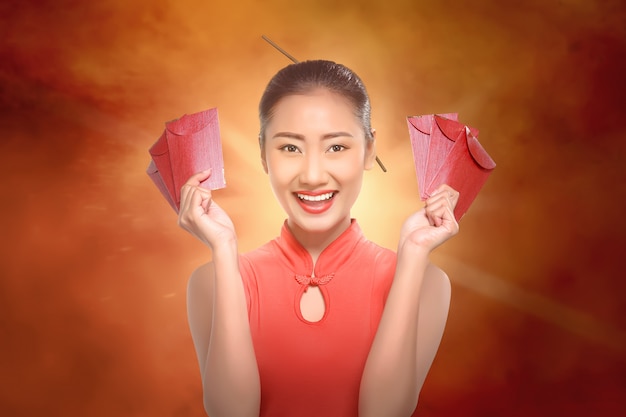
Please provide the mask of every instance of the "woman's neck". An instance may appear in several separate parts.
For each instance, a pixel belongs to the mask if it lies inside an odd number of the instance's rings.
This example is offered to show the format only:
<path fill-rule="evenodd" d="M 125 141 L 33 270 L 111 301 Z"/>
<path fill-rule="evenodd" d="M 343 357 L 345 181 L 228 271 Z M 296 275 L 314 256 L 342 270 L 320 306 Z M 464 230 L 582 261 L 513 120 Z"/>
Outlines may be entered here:
<path fill-rule="evenodd" d="M 287 224 L 291 232 L 296 239 L 310 255 L 312 259 L 313 265 L 315 265 L 322 251 L 338 238 L 341 234 L 349 228 L 352 222 L 350 216 L 331 229 L 318 232 L 312 232 L 301 228 L 288 220 Z"/>

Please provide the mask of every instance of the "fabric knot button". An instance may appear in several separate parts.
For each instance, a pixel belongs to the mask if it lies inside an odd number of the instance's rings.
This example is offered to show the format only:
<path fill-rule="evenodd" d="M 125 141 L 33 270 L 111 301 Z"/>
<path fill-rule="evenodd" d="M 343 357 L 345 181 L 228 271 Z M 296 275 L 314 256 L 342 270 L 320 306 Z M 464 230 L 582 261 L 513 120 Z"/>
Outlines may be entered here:
<path fill-rule="evenodd" d="M 298 283 L 305 287 L 305 291 L 308 286 L 317 286 L 326 284 L 334 277 L 334 273 L 329 274 L 317 277 L 318 276 L 295 275 L 295 278 Z"/>

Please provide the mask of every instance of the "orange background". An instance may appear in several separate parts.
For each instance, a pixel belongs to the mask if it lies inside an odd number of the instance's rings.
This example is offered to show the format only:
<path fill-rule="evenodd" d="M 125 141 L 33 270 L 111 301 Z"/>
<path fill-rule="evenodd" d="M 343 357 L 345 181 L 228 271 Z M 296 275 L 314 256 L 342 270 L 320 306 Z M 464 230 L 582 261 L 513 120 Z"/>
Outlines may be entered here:
<path fill-rule="evenodd" d="M 447 331 L 420 400 L 422 416 L 576 416 L 625 414 L 623 395 L 626 389 L 625 206 L 626 10 L 621 1 L 357 1 L 120 1 L 12 1 L 0 4 L 0 181 L 2 252 L 0 267 L 0 414 L 4 416 L 202 416 L 199 374 L 186 321 L 185 287 L 190 271 L 210 257 L 208 250 L 177 226 L 174 213 L 145 174 L 149 147 L 163 131 L 165 121 L 211 107 L 219 107 L 228 188 L 214 194 L 235 221 L 242 251 L 251 249 L 276 235 L 283 218 L 258 161 L 256 104 L 269 77 L 289 61 L 260 39 L 264 33 L 298 58 L 325 58 L 340 61 L 361 74 L 371 94 L 379 153 L 390 172 L 370 171 L 354 214 L 370 239 L 394 249 L 401 221 L 420 205 L 405 121 L 407 115 L 457 111 L 464 122 L 480 129 L 480 141 L 499 165 L 461 224 L 461 232 L 432 256 L 449 274 L 453 283 L 453 298 Z"/>

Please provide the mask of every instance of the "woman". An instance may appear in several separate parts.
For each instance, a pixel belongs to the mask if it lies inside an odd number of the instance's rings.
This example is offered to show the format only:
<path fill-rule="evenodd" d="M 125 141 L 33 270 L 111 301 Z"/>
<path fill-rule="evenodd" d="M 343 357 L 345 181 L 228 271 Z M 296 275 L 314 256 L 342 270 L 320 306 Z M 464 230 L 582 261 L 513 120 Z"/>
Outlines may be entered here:
<path fill-rule="evenodd" d="M 288 216 L 278 238 L 247 254 L 238 254 L 236 232 L 227 214 L 212 199 L 211 192 L 198 186 L 211 172 L 194 174 L 182 188 L 179 224 L 211 248 L 214 260 L 193 272 L 188 285 L 188 310 L 190 327 L 202 375 L 205 409 L 210 416 L 409 416 L 414 413 L 420 391 L 442 337 L 449 307 L 450 285 L 445 273 L 428 262 L 429 252 L 459 231 L 453 212 L 459 194 L 444 184 L 426 202 L 425 207 L 410 216 L 402 226 L 397 254 L 366 240 L 350 211 L 360 191 L 364 171 L 373 167 L 375 156 L 375 136 L 370 124 L 370 102 L 361 79 L 346 67 L 327 61 L 307 61 L 285 67 L 271 79 L 260 102 L 260 143 L 263 168 L 268 175 L 275 195 Z"/>

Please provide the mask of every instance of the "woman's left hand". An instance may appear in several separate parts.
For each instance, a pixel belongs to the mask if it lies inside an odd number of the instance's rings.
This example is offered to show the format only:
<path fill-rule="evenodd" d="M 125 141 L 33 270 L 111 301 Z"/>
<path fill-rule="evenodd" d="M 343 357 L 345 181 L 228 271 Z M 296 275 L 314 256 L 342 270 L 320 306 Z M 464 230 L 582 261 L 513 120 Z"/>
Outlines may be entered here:
<path fill-rule="evenodd" d="M 449 186 L 444 184 L 439 187 L 425 202 L 425 206 L 420 210 L 409 217 L 403 224 L 400 235 L 399 249 L 403 248 L 407 243 L 430 252 L 450 238 L 458 233 L 459 227 L 454 215 L 454 209 L 458 201 L 459 193 Z"/>

